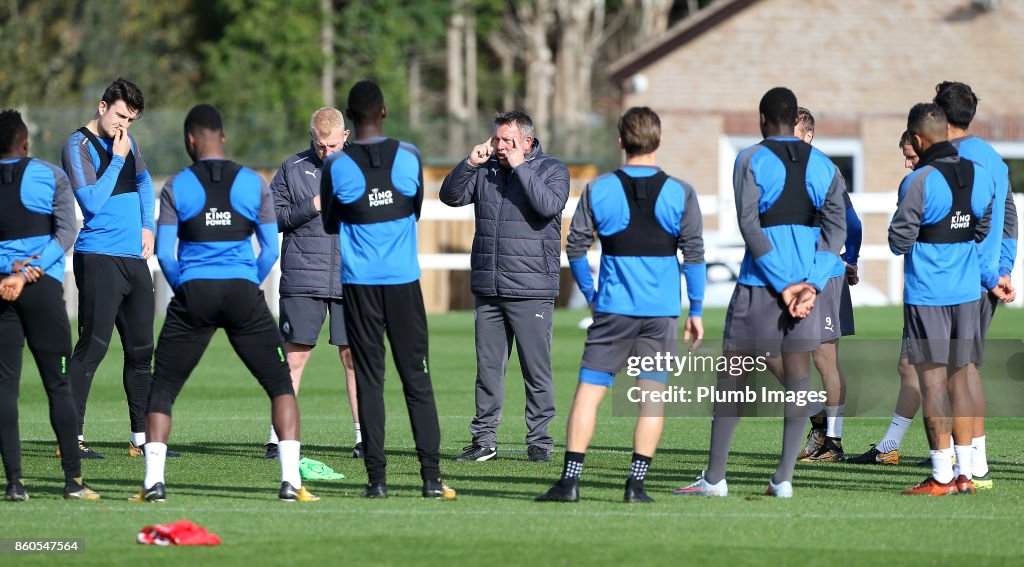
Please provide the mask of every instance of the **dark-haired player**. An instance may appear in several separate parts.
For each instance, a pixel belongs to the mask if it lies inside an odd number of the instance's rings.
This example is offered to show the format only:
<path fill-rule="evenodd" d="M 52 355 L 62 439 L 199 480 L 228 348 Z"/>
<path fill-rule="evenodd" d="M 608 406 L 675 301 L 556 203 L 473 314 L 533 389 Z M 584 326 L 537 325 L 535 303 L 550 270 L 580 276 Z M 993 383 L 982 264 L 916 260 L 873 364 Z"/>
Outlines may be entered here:
<path fill-rule="evenodd" d="M 759 102 L 760 127 L 764 140 L 738 154 L 733 177 L 739 226 L 747 248 L 725 323 L 723 348 L 729 361 L 755 356 L 782 357 L 782 380 L 787 391 L 797 394 L 791 399 L 805 399 L 810 389 L 810 353 L 821 344 L 820 319 L 813 307 L 816 295 L 822 292 L 839 259 L 838 255 L 845 238 L 844 180 L 828 157 L 793 135 L 797 120 L 797 98 L 790 90 L 779 86 L 768 91 Z M 714 405 L 708 469 L 692 484 L 673 491 L 680 495 L 727 496 L 726 467 L 731 441 L 742 412 L 742 403 L 725 400 Z M 791 498 L 793 472 L 801 444 L 808 409 L 793 402 L 785 405 L 782 451 L 778 467 L 770 480 L 766 495 Z M 730 399 L 731 392 L 745 389 L 747 373 L 737 367 L 719 373 L 716 389 Z"/>
<path fill-rule="evenodd" d="M 932 474 L 920 484 L 902 493 L 914 495 L 940 495 L 975 492 L 971 477 L 973 406 L 967 380 L 968 366 L 981 364 L 979 289 L 961 283 L 997 281 L 996 271 L 975 252 L 975 243 L 983 240 L 988 232 L 995 189 L 994 181 L 986 170 L 959 156 L 954 146 L 947 141 L 947 120 L 941 107 L 933 103 L 919 103 L 910 110 L 907 127 L 919 160 L 915 169 L 900 185 L 898 206 L 889 228 L 889 246 L 896 255 L 908 255 L 904 264 L 904 320 L 909 364 L 915 364 L 921 385 L 922 407 L 931 452 Z M 954 476 L 951 452 L 955 453 L 961 474 Z M 1007 291 L 995 284 L 992 292 L 1003 299 Z M 950 432 L 953 436 L 954 448 L 949 447 Z"/>
<path fill-rule="evenodd" d="M 1015 204 L 1009 189 L 1008 168 L 990 144 L 966 131 L 976 111 L 977 98 L 968 86 L 962 83 L 943 82 L 936 86 L 937 93 L 934 100 L 947 115 L 949 138 L 960 155 L 984 166 L 993 177 L 995 185 L 992 225 L 979 249 L 991 264 L 995 260 L 998 271 L 997 286 L 1004 286 L 1010 302 L 1015 292 L 1009 282 L 1009 275 L 1015 262 L 1017 233 L 1017 217 Z M 899 450 L 904 436 L 909 429 L 921 400 L 920 385 L 916 370 L 907 360 L 907 353 L 905 345 L 899 363 L 901 383 L 895 411 L 890 425 L 881 441 L 863 454 L 846 460 L 853 464 L 899 464 Z M 972 480 L 977 490 L 991 489 L 993 485 L 988 466 L 984 425 L 985 398 L 977 368 L 972 365 L 967 369 L 973 407 L 974 425 L 972 436 Z M 982 282 L 981 297 L 979 304 L 981 319 L 981 336 L 983 340 L 998 301 Z M 914 169 L 919 159 L 914 149 L 909 131 L 904 131 L 899 143 L 908 169 Z M 931 466 L 931 458 L 919 462 L 919 466 Z"/>
<path fill-rule="evenodd" d="M 280 500 L 310 502 L 320 500 L 302 485 L 299 469 L 299 413 L 280 336 L 259 286 L 278 258 L 277 226 L 270 189 L 259 174 L 225 158 L 225 138 L 220 113 L 211 105 L 201 104 L 191 109 L 184 123 L 185 146 L 194 164 L 169 179 L 162 190 L 157 253 L 162 271 L 175 293 L 169 306 L 155 356 L 155 376 L 148 403 L 146 431 L 149 440 L 145 446 L 146 474 L 142 488 L 132 501 L 163 501 L 166 496 L 164 473 L 167 441 L 172 427 L 171 408 L 182 387 L 198 363 L 216 329 L 223 328 L 236 353 L 271 398 L 272 422 L 280 438 L 278 445 L 281 473 Z M 254 232 L 261 248 L 256 257 L 251 240 Z"/>
<path fill-rule="evenodd" d="M 423 198 L 422 165 L 416 147 L 384 136 L 382 124 L 388 113 L 378 84 L 361 80 L 349 90 L 347 113 L 356 135 L 349 148 L 333 154 L 324 165 L 321 186 L 322 217 L 326 232 L 339 234 L 342 262 L 340 273 L 347 308 L 346 327 L 355 366 L 360 421 L 362 425 L 368 485 L 361 495 L 368 498 L 386 498 L 388 493 L 384 441 L 385 410 L 383 395 L 385 367 L 385 331 L 391 344 L 392 356 L 402 384 L 420 466 L 424 497 L 453 498 L 455 493 L 440 480 L 439 457 L 440 430 L 429 370 L 427 322 L 419 282 L 416 229 Z"/>
<path fill-rule="evenodd" d="M 152 379 L 151 368 L 153 347 L 154 295 L 152 275 L 147 264 L 154 247 L 154 194 L 152 181 L 138 148 L 127 131 L 145 109 L 142 91 L 130 81 L 119 77 L 105 89 L 92 120 L 69 137 L 63 148 L 62 163 L 84 217 L 84 224 L 75 244 L 73 270 L 79 293 L 78 319 L 79 337 L 70 362 L 69 373 L 78 412 L 79 430 L 79 448 L 82 458 L 104 458 L 84 443 L 84 425 L 88 398 L 95 372 L 107 351 L 114 327 L 118 329 L 124 352 L 123 383 L 127 397 L 131 431 L 129 454 L 139 457 L 145 440 L 145 409 Z"/>
<path fill-rule="evenodd" d="M 1005 301 L 1012 301 L 1016 296 L 1009 279 L 1016 259 L 1017 243 L 1017 213 L 1009 183 L 1009 173 L 1007 165 L 989 143 L 968 132 L 977 109 L 978 98 L 969 85 L 958 82 L 942 82 L 936 86 L 934 102 L 942 108 L 947 117 L 949 139 L 961 157 L 976 162 L 987 170 L 994 180 L 995 190 L 990 231 L 978 247 L 982 261 L 988 266 L 984 271 L 996 276 L 997 280 L 982 281 L 979 305 L 981 320 L 981 338 L 983 342 L 1000 299 L 990 291 L 995 286 L 1000 286 Z M 986 449 L 985 428 L 985 398 L 977 366 L 968 366 L 968 381 L 974 408 L 973 454 L 971 463 L 974 485 L 979 489 L 991 489 L 993 484 L 989 474 Z"/>
<path fill-rule="evenodd" d="M 8 501 L 26 501 L 29 497 L 22 480 L 18 406 L 23 350 L 26 339 L 39 371 L 48 398 L 50 422 L 61 449 L 61 463 L 65 476 L 65 498 L 94 500 L 100 497 L 82 481 L 79 451 L 76 444 L 76 414 L 66 368 L 71 349 L 70 327 L 64 304 L 62 283 L 65 269 L 65 251 L 72 243 L 75 227 L 74 203 L 67 177 L 56 165 L 29 157 L 29 130 L 16 110 L 0 111 L 0 447 L 7 483 L 4 499 Z"/>

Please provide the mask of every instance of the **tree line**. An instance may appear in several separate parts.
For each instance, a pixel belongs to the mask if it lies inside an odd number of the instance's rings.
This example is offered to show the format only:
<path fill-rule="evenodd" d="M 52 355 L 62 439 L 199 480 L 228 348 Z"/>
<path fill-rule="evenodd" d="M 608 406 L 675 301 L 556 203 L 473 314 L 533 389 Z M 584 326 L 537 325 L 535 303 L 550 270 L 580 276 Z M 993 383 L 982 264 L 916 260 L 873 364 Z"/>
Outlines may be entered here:
<path fill-rule="evenodd" d="M 531 114 L 546 148 L 570 159 L 617 160 L 606 144 L 590 145 L 594 129 L 612 132 L 619 93 L 603 74 L 605 64 L 643 45 L 675 23 L 707 6 L 712 0 L 226 0 L 162 0 L 156 3 L 121 0 L 8 0 L 0 4 L 0 95 L 7 105 L 22 108 L 33 129 L 34 153 L 52 161 L 58 158 L 60 144 L 73 129 L 88 120 L 104 86 L 119 75 L 138 83 L 146 95 L 147 111 L 134 133 L 153 172 L 170 173 L 187 161 L 181 143 L 181 120 L 191 105 L 201 101 L 216 105 L 224 113 L 233 156 L 252 165 L 271 166 L 307 143 L 306 124 L 312 110 L 325 105 L 344 107 L 348 87 L 360 79 L 373 79 L 383 87 L 389 108 L 388 133 L 419 144 L 428 160 L 451 160 L 463 155 L 487 129 L 493 112 L 517 107 Z"/>

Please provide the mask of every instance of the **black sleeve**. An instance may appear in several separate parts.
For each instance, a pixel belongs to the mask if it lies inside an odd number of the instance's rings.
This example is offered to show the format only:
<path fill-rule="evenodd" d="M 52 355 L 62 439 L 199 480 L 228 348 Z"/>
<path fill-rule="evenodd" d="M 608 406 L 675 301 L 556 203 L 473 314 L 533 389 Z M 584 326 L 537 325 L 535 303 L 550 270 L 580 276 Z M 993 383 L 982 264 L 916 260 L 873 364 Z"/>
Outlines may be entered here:
<path fill-rule="evenodd" d="M 322 172 L 320 189 L 321 201 L 321 218 L 325 232 L 328 234 L 338 234 L 340 221 L 340 213 L 337 202 L 334 196 L 333 184 L 333 180 L 331 172 L 334 160 L 329 160 L 323 165 Z"/>

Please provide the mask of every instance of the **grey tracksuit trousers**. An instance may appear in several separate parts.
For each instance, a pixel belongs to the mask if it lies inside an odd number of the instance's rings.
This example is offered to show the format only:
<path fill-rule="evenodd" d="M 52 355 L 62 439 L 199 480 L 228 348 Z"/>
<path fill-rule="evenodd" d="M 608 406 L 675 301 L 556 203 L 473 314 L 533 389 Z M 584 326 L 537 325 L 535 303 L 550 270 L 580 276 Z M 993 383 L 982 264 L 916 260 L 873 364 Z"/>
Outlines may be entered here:
<path fill-rule="evenodd" d="M 515 340 L 525 384 L 526 399 L 525 418 L 528 431 L 526 437 L 527 445 L 551 449 L 553 441 L 548 432 L 548 426 L 555 414 L 555 407 L 551 355 L 552 323 L 554 299 L 525 299 L 477 296 L 475 304 L 475 331 L 477 362 L 476 393 L 476 414 L 470 426 L 474 445 L 496 447 L 497 431 L 501 418 L 504 393 L 504 380 L 512 345 Z"/>

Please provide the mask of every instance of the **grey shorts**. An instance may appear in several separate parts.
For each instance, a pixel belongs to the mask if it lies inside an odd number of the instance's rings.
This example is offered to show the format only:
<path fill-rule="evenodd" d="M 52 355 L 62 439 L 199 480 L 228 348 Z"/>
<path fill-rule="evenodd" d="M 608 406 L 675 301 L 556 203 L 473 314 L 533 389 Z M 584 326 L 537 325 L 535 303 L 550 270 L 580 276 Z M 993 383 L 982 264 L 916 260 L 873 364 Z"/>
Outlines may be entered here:
<path fill-rule="evenodd" d="M 984 290 L 979 300 L 980 322 L 980 333 L 982 341 L 986 338 L 988 330 L 994 317 L 994 313 L 1000 301 L 992 294 Z"/>
<path fill-rule="evenodd" d="M 821 331 L 821 342 L 827 342 L 837 340 L 844 335 L 842 327 L 841 307 L 843 287 L 842 283 L 846 280 L 845 275 L 830 278 L 827 282 L 825 287 L 817 297 L 814 306 L 814 310 L 819 312 Z"/>
<path fill-rule="evenodd" d="M 330 315 L 330 344 L 338 346 L 348 345 L 345 323 L 344 304 L 342 299 L 323 298 L 300 296 L 282 296 L 280 300 L 280 331 L 285 341 L 300 345 L 315 346 L 325 319 Z"/>
<path fill-rule="evenodd" d="M 983 289 L 982 295 L 979 301 L 980 328 L 981 362 L 977 364 L 980 366 L 984 361 L 984 355 L 985 343 L 988 331 L 994 316 L 996 309 L 1000 302 L 994 295 Z"/>
<path fill-rule="evenodd" d="M 982 365 L 983 359 L 980 315 L 978 300 L 951 306 L 928 306 L 904 305 L 905 340 L 908 362 L 915 364 L 929 363 L 938 364 L 946 364 L 955 369 L 970 364 Z"/>
<path fill-rule="evenodd" d="M 902 333 L 900 359 L 904 359 L 908 358 L 908 336 L 906 324 L 905 323 Z"/>
<path fill-rule="evenodd" d="M 847 279 L 844 275 L 841 279 L 841 289 L 839 307 L 839 317 L 841 332 L 842 336 L 851 336 L 855 335 L 855 325 L 850 286 Z"/>
<path fill-rule="evenodd" d="M 594 314 L 593 322 L 589 328 L 581 362 L 581 368 L 613 374 L 619 372 L 627 363 L 630 357 L 653 357 L 662 353 L 675 355 L 677 350 L 678 330 L 678 317 L 634 317 L 623 315 L 598 312 Z"/>
<path fill-rule="evenodd" d="M 723 351 L 727 353 L 748 354 L 762 354 L 768 357 L 777 357 L 782 352 L 811 352 L 821 344 L 822 316 L 817 303 L 808 317 L 801 319 L 791 317 L 782 302 L 781 296 L 768 288 L 737 284 L 730 302 L 725 322 Z"/>

